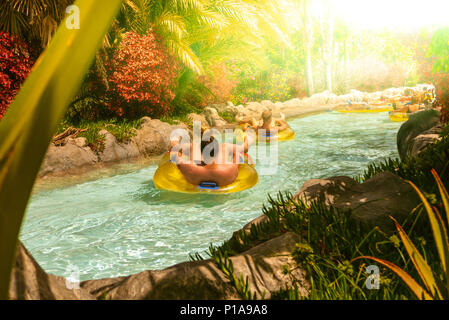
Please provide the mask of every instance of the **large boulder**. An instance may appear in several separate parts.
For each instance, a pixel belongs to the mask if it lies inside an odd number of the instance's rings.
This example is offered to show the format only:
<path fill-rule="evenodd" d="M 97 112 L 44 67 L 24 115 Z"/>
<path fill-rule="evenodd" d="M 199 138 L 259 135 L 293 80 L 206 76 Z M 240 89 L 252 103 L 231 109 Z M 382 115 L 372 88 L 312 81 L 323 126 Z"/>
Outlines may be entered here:
<path fill-rule="evenodd" d="M 51 144 L 47 151 L 47 153 L 40 170 L 39 175 L 41 177 L 50 174 L 54 174 L 63 173 L 75 169 L 77 169 L 88 166 L 92 166 L 98 163 L 98 157 L 89 147 L 85 146 L 85 138 L 68 138 L 64 146 L 56 146 Z"/>
<path fill-rule="evenodd" d="M 65 278 L 47 274 L 34 259 L 23 245 L 19 243 L 16 254 L 16 261 L 12 271 L 9 292 L 9 298 L 13 300 L 92 300 L 97 299 L 86 290 L 69 282 Z"/>
<path fill-rule="evenodd" d="M 415 157 L 421 152 L 425 149 L 431 144 L 437 141 L 441 140 L 441 138 L 440 134 L 443 130 L 443 126 L 440 124 L 430 129 L 425 131 L 414 138 L 413 139 L 411 143 L 411 149 L 409 155 L 411 157 Z"/>
<path fill-rule="evenodd" d="M 397 135 L 397 144 L 398 150 L 401 160 L 403 160 L 407 157 L 413 156 L 412 153 L 414 143 L 414 139 L 419 135 L 435 126 L 439 125 L 439 112 L 435 110 L 426 110 L 428 111 L 423 111 L 412 114 L 409 118 L 400 128 Z M 422 151 L 422 145 L 421 148 Z"/>
<path fill-rule="evenodd" d="M 171 125 L 158 119 L 152 119 L 148 117 L 142 118 L 141 126 L 136 135 L 130 140 L 136 144 L 139 151 L 140 155 L 145 156 L 159 155 L 167 151 L 170 144 L 170 140 L 171 132 L 176 129 L 181 128 L 187 130 L 189 129 L 185 124 L 177 125 Z"/>
<path fill-rule="evenodd" d="M 68 282 L 65 278 L 47 274 L 33 258 L 20 242 L 17 252 L 16 262 L 13 270 L 9 293 L 10 299 L 29 299 L 52 300 L 68 299 L 72 300 L 113 299 L 180 299 L 195 300 L 218 299 L 241 299 L 239 294 L 228 278 L 212 259 L 180 263 L 163 270 L 145 271 L 129 276 L 105 279 L 84 281 L 78 285 Z M 299 285 L 299 293 L 305 297 L 309 292 L 310 286 L 305 271 L 297 266 L 291 255 L 296 243 L 301 242 L 300 238 L 297 234 L 289 232 L 262 243 L 238 255 L 230 257 L 233 265 L 234 275 L 238 278 L 248 279 L 249 288 L 259 299 L 264 298 L 269 299 L 286 286 Z"/>
<path fill-rule="evenodd" d="M 110 162 L 120 161 L 128 159 L 136 158 L 140 155 L 138 146 L 133 140 L 121 143 L 117 141 L 116 137 L 106 130 L 104 129 L 99 132 L 99 134 L 104 136 L 104 149 L 100 156 L 100 160 L 105 163 Z"/>
<path fill-rule="evenodd" d="M 411 186 L 400 177 L 389 172 L 382 172 L 360 184 L 348 177 L 335 177 L 326 179 L 312 180 L 305 183 L 301 190 L 294 196 L 308 202 L 315 200 L 321 201 L 328 205 L 343 210 L 351 209 L 352 217 L 358 221 L 371 227 L 377 226 L 386 231 L 390 231 L 394 230 L 394 225 L 389 216 L 393 217 L 400 222 L 404 220 L 420 202 L 418 196 Z"/>
<path fill-rule="evenodd" d="M 327 205 L 334 205 L 338 197 L 355 187 L 358 183 L 353 179 L 349 177 L 345 176 L 337 176 L 324 179 L 312 179 L 305 182 L 299 192 L 294 197 L 306 202 L 316 201 L 321 202 Z"/>
<path fill-rule="evenodd" d="M 126 277 L 85 281 L 81 283 L 81 287 L 97 297 L 103 297 L 107 299 L 184 299 L 191 300 L 220 299 L 240 299 L 239 295 L 226 276 L 210 258 L 209 260 L 185 262 L 173 266 L 163 270 L 153 271 L 146 271 Z M 255 293 L 259 299 L 263 297 L 269 299 L 275 293 L 286 286 L 291 286 L 293 282 L 303 284 L 298 289 L 303 296 L 308 294 L 309 286 L 305 272 L 297 267 L 290 254 L 300 239 L 295 233 L 288 233 L 265 242 L 241 254 L 231 257 L 235 275 L 239 280 L 241 276 L 248 281 L 250 290 Z M 284 271 L 286 266 L 290 271 L 287 275 Z"/>
<path fill-rule="evenodd" d="M 251 121 L 253 118 L 260 121 L 262 113 L 266 110 L 271 110 L 271 109 L 267 104 L 267 102 L 264 102 L 264 104 L 257 102 L 248 102 L 244 107 L 239 105 L 235 107 L 237 112 L 236 119 L 238 121 Z"/>

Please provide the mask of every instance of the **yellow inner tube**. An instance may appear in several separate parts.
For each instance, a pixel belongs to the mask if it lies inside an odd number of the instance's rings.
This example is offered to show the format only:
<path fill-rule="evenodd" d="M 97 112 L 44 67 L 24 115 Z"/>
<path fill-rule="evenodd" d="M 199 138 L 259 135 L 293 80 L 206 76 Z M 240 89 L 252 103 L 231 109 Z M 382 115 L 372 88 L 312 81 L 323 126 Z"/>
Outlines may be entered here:
<path fill-rule="evenodd" d="M 402 113 L 398 112 L 396 113 L 390 113 L 389 117 L 390 119 L 391 120 L 395 122 L 403 122 L 408 120 L 408 114 L 406 113 Z"/>
<path fill-rule="evenodd" d="M 186 193 L 197 193 L 220 194 L 225 194 L 242 191 L 250 188 L 254 186 L 260 181 L 256 170 L 247 164 L 239 164 L 238 175 L 234 182 L 226 186 L 216 187 L 218 186 L 208 186 L 207 184 L 199 185 L 195 185 L 188 182 L 178 167 L 178 166 L 170 161 L 166 161 L 161 163 L 155 173 L 153 179 L 156 188 L 175 192 Z"/>
<path fill-rule="evenodd" d="M 389 106 L 389 107 L 380 108 L 366 109 L 356 109 L 350 110 L 352 109 L 344 109 L 336 110 L 337 112 L 344 113 L 374 113 L 392 111 L 393 109 L 393 108 Z"/>
<path fill-rule="evenodd" d="M 294 140 L 295 136 L 295 133 L 291 127 L 287 127 L 287 128 L 278 132 L 277 137 L 277 141 L 285 141 Z M 243 130 L 243 129 L 245 125 L 240 125 L 239 128 L 234 131 L 234 132 L 237 136 L 237 140 L 239 141 L 243 141 L 243 139 L 246 134 Z M 271 136 L 260 137 L 258 131 L 257 130 L 258 140 L 259 141 L 271 142 L 270 141 Z M 248 127 L 247 124 L 246 127 Z"/>

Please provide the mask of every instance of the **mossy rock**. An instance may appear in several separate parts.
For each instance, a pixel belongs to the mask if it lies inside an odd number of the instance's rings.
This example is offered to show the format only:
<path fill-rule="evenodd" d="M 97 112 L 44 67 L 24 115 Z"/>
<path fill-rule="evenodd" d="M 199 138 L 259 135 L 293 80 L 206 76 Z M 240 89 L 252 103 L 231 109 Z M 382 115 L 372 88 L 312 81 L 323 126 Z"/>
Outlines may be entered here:
<path fill-rule="evenodd" d="M 411 115 L 408 121 L 403 124 L 400 128 L 397 135 L 397 146 L 398 150 L 401 160 L 403 160 L 410 155 L 413 147 L 413 139 L 422 133 L 437 125 L 439 122 L 440 113 L 436 110 L 426 110 Z"/>

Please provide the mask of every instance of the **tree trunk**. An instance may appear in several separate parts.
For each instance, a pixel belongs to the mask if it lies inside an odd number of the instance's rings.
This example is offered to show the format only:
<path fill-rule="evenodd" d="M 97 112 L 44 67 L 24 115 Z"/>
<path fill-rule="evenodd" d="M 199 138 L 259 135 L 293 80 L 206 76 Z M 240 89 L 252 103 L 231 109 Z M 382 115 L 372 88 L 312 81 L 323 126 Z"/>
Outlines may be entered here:
<path fill-rule="evenodd" d="M 310 96 L 314 94 L 313 72 L 312 69 L 312 57 L 313 35 L 313 29 L 312 31 L 310 12 L 308 0 L 303 0 L 303 12 L 304 16 L 303 21 L 304 41 L 305 59 L 306 57 L 305 66 L 305 73 L 306 79 L 307 95 Z"/>
<path fill-rule="evenodd" d="M 324 18 L 321 23 L 325 30 L 322 29 L 324 38 L 324 61 L 326 76 L 326 89 L 331 92 L 333 91 L 332 80 L 332 70 L 334 59 L 334 24 L 333 15 L 330 9 L 330 6 L 328 6 Z"/>

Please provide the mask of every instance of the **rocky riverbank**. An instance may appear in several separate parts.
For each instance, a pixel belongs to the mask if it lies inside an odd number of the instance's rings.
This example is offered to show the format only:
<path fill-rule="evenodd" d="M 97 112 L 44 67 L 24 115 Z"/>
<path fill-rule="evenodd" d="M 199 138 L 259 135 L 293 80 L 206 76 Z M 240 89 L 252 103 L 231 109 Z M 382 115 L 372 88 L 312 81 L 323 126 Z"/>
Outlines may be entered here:
<path fill-rule="evenodd" d="M 287 101 L 274 103 L 267 100 L 259 102 L 250 102 L 244 105 L 234 106 L 231 102 L 210 105 L 205 108 L 202 114 L 188 114 L 187 122 L 174 125 L 159 120 L 146 117 L 142 118 L 140 127 L 134 132 L 134 136 L 126 141 L 120 142 L 108 131 L 104 129 L 98 133 L 104 138 L 102 150 L 94 150 L 85 144 L 87 139 L 75 136 L 69 136 L 50 145 L 40 171 L 39 178 L 56 175 L 77 174 L 81 172 L 100 168 L 110 164 L 150 157 L 157 157 L 168 150 L 170 135 L 173 129 L 181 128 L 190 129 L 193 121 L 201 121 L 203 127 L 234 128 L 238 121 L 248 121 L 254 118 L 259 120 L 263 111 L 270 109 L 275 117 L 280 117 L 282 113 L 287 117 L 295 117 L 332 110 L 354 104 L 361 106 L 369 106 L 402 101 L 406 98 L 410 99 L 413 94 L 421 92 L 430 85 L 420 85 L 413 88 L 392 88 L 379 92 L 367 93 L 354 90 L 347 94 L 338 96 L 327 91 L 302 99 L 295 98 Z"/>
<path fill-rule="evenodd" d="M 18 248 L 16 262 L 12 275 L 10 294 L 11 299 L 239 299 L 243 296 L 233 281 L 216 260 L 210 259 L 180 263 L 163 270 L 150 270 L 123 277 L 84 281 L 78 286 L 70 283 L 64 278 L 48 274 L 43 270 L 21 243 Z M 391 232 L 393 225 L 389 216 L 393 217 L 401 223 L 419 203 L 418 197 L 409 184 L 401 178 L 389 172 L 381 172 L 361 184 L 349 177 L 332 177 L 324 179 L 308 180 L 294 197 L 306 202 L 317 201 L 329 207 L 344 210 L 350 209 L 350 219 L 370 227 L 378 226 L 385 232 Z M 234 279 L 246 279 L 251 292 L 258 298 L 272 299 L 285 287 L 295 285 L 300 296 L 307 296 L 310 291 L 309 276 L 293 257 L 292 252 L 300 244 L 306 244 L 301 236 L 293 232 L 277 232 L 254 243 L 246 244 L 245 250 L 229 257 L 232 263 Z M 439 123 L 433 123 L 436 115 L 433 111 L 424 111 L 416 119 L 412 118 L 402 126 L 398 138 L 398 150 L 414 150 L 417 143 L 421 151 L 434 140 L 415 139 L 423 134 L 427 135 L 430 129 L 435 134 L 441 131 Z M 262 215 L 233 234 L 232 241 L 241 242 L 242 233 L 247 234 L 256 226 L 268 224 L 269 216 Z"/>

